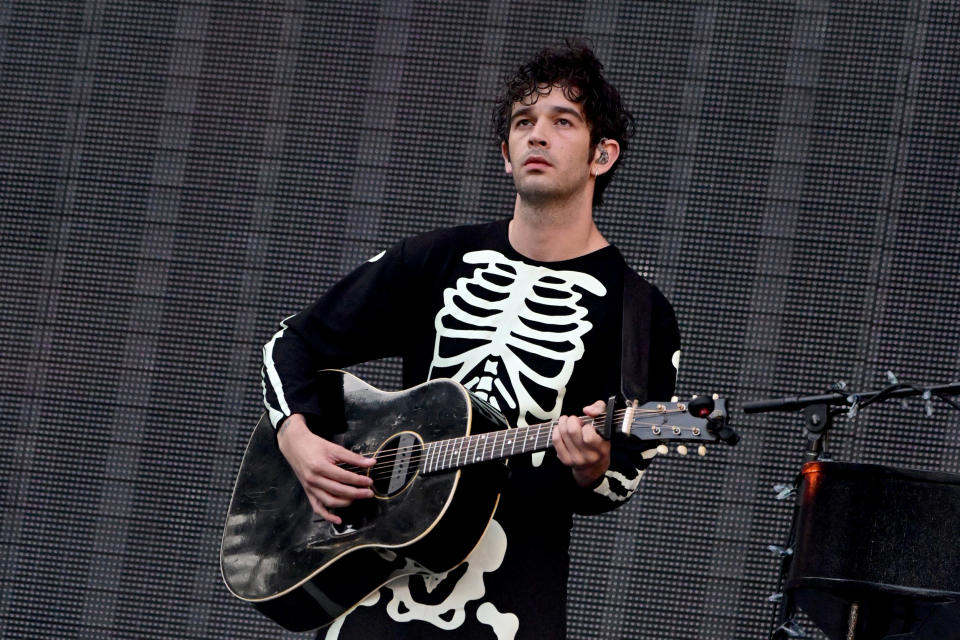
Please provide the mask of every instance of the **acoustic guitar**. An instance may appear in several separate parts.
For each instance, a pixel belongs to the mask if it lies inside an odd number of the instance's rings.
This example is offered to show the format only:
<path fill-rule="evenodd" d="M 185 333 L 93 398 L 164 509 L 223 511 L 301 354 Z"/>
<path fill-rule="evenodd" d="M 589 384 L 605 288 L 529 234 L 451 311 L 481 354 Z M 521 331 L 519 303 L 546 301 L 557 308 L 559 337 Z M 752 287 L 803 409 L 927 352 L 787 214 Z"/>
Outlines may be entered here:
<path fill-rule="evenodd" d="M 497 507 L 507 457 L 550 449 L 554 421 L 511 429 L 499 412 L 455 381 L 440 378 L 400 392 L 384 392 L 343 371 L 320 371 L 316 384 L 324 411 L 322 421 L 328 438 L 349 449 L 376 457 L 376 464 L 362 471 L 372 476 L 374 496 L 337 511 L 344 523 L 334 526 L 314 513 L 298 480 L 278 448 L 273 427 L 265 414 L 256 425 L 241 463 L 222 538 L 221 569 L 227 589 L 287 629 L 301 631 L 325 626 L 395 577 L 420 572 L 442 573 L 462 563 L 480 540 Z M 615 432 L 641 440 L 703 443 L 736 438 L 727 424 L 723 400 L 696 403 L 649 403 L 617 410 L 608 402 L 608 412 L 597 418 L 585 418 L 607 437 Z"/>

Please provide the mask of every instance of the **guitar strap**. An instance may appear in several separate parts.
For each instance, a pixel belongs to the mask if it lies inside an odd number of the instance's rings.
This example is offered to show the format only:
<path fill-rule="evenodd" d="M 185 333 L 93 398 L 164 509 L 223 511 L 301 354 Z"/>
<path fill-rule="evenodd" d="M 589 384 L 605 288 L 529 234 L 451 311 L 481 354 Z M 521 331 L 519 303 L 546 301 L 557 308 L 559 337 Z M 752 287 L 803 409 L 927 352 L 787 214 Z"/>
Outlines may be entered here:
<path fill-rule="evenodd" d="M 647 402 L 648 378 L 648 365 L 650 346 L 651 302 L 650 290 L 651 285 L 641 278 L 632 268 L 624 268 L 621 338 L 621 392 L 626 403 L 638 400 L 641 404 Z"/>

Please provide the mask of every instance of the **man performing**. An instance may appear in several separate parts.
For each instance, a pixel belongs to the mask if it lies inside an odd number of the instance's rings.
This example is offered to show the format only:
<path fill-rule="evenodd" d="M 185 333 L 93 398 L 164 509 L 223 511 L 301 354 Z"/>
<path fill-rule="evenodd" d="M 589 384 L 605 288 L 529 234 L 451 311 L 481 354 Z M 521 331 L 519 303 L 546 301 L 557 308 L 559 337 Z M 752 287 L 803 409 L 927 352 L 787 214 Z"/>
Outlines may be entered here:
<path fill-rule="evenodd" d="M 605 409 L 601 400 L 620 393 L 625 377 L 640 382 L 640 401 L 667 399 L 673 394 L 680 341 L 673 310 L 658 290 L 638 277 L 596 227 L 592 213 L 626 148 L 634 125 L 617 92 L 602 76 L 602 65 L 588 48 L 572 41 L 562 48 L 542 50 L 508 80 L 497 102 L 495 120 L 506 172 L 513 177 L 517 193 L 512 217 L 497 222 L 440 230 L 403 241 L 354 270 L 308 309 L 288 319 L 264 348 L 263 380 L 265 399 L 281 451 L 299 479 L 317 515 L 339 524 L 338 509 L 373 496 L 370 477 L 338 467 L 339 462 L 367 469 L 373 462 L 324 438 L 324 414 L 312 385 L 315 372 L 388 356 L 402 356 L 404 388 L 438 377 L 451 377 L 500 410 L 512 425 L 522 426 L 559 418 L 549 452 L 513 457 L 493 521 L 467 561 L 443 575 L 409 576 L 393 580 L 318 634 L 323 638 L 563 639 L 571 513 L 598 513 L 622 505 L 634 492 L 652 453 L 641 455 L 614 447 L 575 417 L 581 410 L 594 417 Z"/>

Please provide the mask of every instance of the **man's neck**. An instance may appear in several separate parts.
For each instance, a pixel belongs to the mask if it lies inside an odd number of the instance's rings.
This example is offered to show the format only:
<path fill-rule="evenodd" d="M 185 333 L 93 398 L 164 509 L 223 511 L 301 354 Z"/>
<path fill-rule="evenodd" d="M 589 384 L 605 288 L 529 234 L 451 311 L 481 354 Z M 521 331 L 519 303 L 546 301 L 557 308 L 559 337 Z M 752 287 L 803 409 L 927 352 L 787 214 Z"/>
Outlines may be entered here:
<path fill-rule="evenodd" d="M 605 247 L 609 244 L 595 225 L 590 204 L 567 206 L 552 203 L 548 206 L 538 207 L 525 202 L 518 196 L 516 201 L 513 218 L 510 223 L 508 236 L 511 246 L 522 255 L 535 260 L 545 262 L 554 262 L 579 257 Z"/>

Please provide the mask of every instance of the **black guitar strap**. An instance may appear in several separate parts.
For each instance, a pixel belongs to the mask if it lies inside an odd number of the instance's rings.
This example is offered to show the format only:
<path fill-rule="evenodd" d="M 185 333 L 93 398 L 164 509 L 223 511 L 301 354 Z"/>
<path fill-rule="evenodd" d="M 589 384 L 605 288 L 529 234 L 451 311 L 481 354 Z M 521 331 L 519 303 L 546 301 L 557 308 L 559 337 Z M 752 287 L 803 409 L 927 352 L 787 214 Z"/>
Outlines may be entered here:
<path fill-rule="evenodd" d="M 629 403 L 637 399 L 641 404 L 647 401 L 649 341 L 651 318 L 651 306 L 650 285 L 633 270 L 627 266 L 624 271 L 621 340 L 621 391 L 624 400 Z"/>

